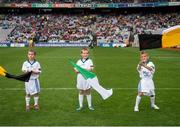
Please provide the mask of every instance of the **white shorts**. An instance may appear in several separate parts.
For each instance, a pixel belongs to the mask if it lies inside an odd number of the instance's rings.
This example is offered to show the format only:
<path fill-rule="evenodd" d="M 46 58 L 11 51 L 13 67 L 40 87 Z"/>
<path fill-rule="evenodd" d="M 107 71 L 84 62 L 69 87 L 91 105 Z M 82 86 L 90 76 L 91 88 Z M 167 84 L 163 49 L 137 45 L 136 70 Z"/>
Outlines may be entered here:
<path fill-rule="evenodd" d="M 91 87 L 88 83 L 86 79 L 80 74 L 78 74 L 77 77 L 77 89 L 83 90 L 87 90 L 91 88 Z"/>
<path fill-rule="evenodd" d="M 154 89 L 154 83 L 152 79 L 142 79 L 139 81 L 138 88 L 138 92 L 148 93 L 146 94 L 151 95 L 155 95 L 155 90 L 154 92 L 155 87 Z"/>
<path fill-rule="evenodd" d="M 35 94 L 40 92 L 40 87 L 39 80 L 37 79 L 30 79 L 29 82 L 25 82 L 25 86 L 26 94 L 34 95 Z"/>

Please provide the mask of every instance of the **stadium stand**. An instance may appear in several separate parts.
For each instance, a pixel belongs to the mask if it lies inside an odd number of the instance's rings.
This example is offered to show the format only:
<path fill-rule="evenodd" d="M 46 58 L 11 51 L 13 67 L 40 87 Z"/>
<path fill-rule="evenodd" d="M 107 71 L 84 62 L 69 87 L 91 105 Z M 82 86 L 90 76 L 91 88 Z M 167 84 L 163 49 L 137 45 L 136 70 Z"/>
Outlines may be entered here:
<path fill-rule="evenodd" d="M 2 3 L 0 18 L 0 26 L 1 30 L 4 35 L 0 37 L 0 42 L 22 43 L 26 43 L 33 39 L 33 42 L 38 43 L 91 43 L 94 39 L 96 42 L 109 43 L 124 43 L 129 44 L 129 40 L 133 40 L 139 34 L 147 33 L 150 34 L 161 33 L 163 29 L 180 24 L 180 18 L 179 11 L 170 6 L 175 4 L 178 8 L 179 3 L 176 1 L 180 1 L 180 0 L 0 0 L 0 3 Z M 73 4 L 66 4 L 69 5 L 74 5 L 72 6 L 63 7 L 56 8 L 56 5 L 51 3 L 58 3 L 57 5 L 61 5 L 60 3 L 75 3 Z M 140 9 L 146 5 L 141 3 L 147 3 L 148 2 L 150 6 L 146 6 L 144 12 Z M 83 4 L 84 3 L 101 3 L 99 4 L 93 4 L 97 6 L 87 6 L 88 4 Z M 172 10 L 163 12 L 165 2 L 167 8 Z M 102 3 L 116 3 L 114 4 L 101 4 Z M 140 8 L 136 7 L 136 5 L 140 5 Z M 77 5 L 81 5 L 81 2 L 83 6 L 75 6 Z M 158 2 L 153 4 L 150 2 Z M 154 5 L 158 5 L 157 9 Z M 112 8 L 108 5 L 113 5 Z M 40 4 L 42 3 L 49 3 L 47 4 Z M 107 5 L 109 6 L 101 6 L 102 5 Z M 117 3 L 123 3 L 121 4 L 115 4 Z M 140 2 L 141 4 L 135 4 Z M 114 5 L 118 5 L 117 8 Z M 124 10 L 124 6 L 126 7 Z M 24 3 L 26 4 L 19 4 Z"/>
<path fill-rule="evenodd" d="M 180 17 L 179 13 L 169 13 L 163 14 L 159 13 L 143 14 L 129 14 L 125 15 L 121 14 L 114 14 L 112 13 L 108 15 L 98 14 L 91 14 L 85 15 L 79 14 L 73 15 L 75 14 L 53 14 L 29 15 L 7 15 L 6 19 L 11 25 L 14 29 L 11 32 L 6 39 L 6 41 L 15 42 L 26 42 L 30 39 L 32 39 L 36 42 L 47 42 L 54 43 L 67 42 L 71 42 L 75 43 L 78 42 L 82 42 L 86 43 L 92 40 L 93 32 L 97 37 L 97 41 L 106 42 L 108 43 L 113 42 L 118 42 L 123 43 L 124 41 L 123 39 L 127 36 L 145 33 L 153 33 L 153 31 L 156 31 L 180 24 Z"/>
<path fill-rule="evenodd" d="M 180 0 L 0 0 L 0 3 L 93 3 L 91 2 L 96 3 L 137 3 L 152 2 L 176 2 Z"/>

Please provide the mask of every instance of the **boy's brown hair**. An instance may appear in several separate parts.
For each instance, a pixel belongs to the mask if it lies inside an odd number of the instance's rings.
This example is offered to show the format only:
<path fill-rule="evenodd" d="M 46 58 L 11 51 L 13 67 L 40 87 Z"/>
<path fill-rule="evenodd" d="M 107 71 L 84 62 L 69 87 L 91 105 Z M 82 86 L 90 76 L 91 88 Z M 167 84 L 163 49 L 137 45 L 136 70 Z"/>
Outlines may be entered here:
<path fill-rule="evenodd" d="M 79 53 L 82 53 L 84 51 L 88 51 L 89 54 L 89 50 L 86 48 L 82 48 L 81 52 Z"/>
<path fill-rule="evenodd" d="M 31 49 L 27 52 L 33 52 L 34 54 L 35 55 L 36 55 L 36 51 L 35 51 L 32 49 Z"/>

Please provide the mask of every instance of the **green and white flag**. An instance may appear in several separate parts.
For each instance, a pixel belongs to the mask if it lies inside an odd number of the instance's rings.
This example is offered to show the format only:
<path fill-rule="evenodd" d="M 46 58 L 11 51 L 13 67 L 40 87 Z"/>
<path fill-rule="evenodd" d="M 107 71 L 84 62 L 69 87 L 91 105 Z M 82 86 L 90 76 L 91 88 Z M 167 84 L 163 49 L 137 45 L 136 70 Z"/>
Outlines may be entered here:
<path fill-rule="evenodd" d="M 93 73 L 82 68 L 74 63 L 75 62 L 70 61 L 70 62 L 74 68 L 76 68 L 87 81 L 93 89 L 95 89 L 101 96 L 104 100 L 108 98 L 113 94 L 113 90 L 112 89 L 108 90 L 107 90 L 100 85 L 97 77 L 96 74 Z"/>

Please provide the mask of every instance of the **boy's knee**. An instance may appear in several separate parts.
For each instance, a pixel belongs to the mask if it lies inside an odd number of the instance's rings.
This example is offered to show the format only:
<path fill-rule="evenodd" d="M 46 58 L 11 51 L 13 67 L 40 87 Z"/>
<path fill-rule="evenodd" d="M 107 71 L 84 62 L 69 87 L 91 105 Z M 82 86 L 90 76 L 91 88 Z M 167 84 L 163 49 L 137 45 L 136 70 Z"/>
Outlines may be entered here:
<path fill-rule="evenodd" d="M 144 95 L 141 91 L 139 94 L 138 92 L 138 96 L 142 97 Z"/>
<path fill-rule="evenodd" d="M 89 88 L 87 91 L 86 89 L 86 95 L 90 95 L 91 92 Z"/>
<path fill-rule="evenodd" d="M 84 93 L 84 91 L 83 90 L 79 90 L 79 94 L 83 95 Z"/>
<path fill-rule="evenodd" d="M 39 95 L 40 94 L 36 93 L 32 95 L 28 94 L 28 96 L 33 97 L 38 97 Z"/>

